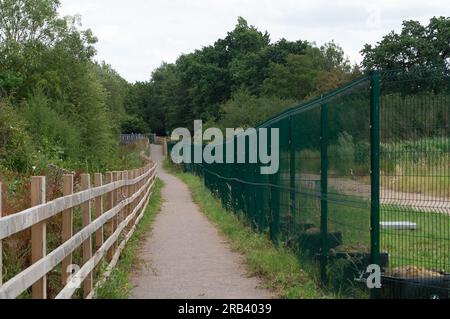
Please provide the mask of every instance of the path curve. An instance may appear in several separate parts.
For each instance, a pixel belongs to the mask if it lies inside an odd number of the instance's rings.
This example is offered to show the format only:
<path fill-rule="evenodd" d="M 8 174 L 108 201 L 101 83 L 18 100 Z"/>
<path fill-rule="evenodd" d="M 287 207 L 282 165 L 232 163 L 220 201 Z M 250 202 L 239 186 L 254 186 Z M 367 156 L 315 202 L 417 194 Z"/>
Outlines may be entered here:
<path fill-rule="evenodd" d="M 159 177 L 165 184 L 162 193 L 164 202 L 162 208 L 153 225 L 153 230 L 142 246 L 140 253 L 141 263 L 138 270 L 132 275 L 132 283 L 135 287 L 131 293 L 131 298 L 136 299 L 268 299 L 274 297 L 272 293 L 265 289 L 260 288 L 262 283 L 256 278 L 250 278 L 246 273 L 242 255 L 231 251 L 225 240 L 216 229 L 200 211 L 197 205 L 193 203 L 189 189 L 180 179 L 167 173 L 163 168 L 162 148 L 152 144 L 152 157 L 159 165 Z"/>

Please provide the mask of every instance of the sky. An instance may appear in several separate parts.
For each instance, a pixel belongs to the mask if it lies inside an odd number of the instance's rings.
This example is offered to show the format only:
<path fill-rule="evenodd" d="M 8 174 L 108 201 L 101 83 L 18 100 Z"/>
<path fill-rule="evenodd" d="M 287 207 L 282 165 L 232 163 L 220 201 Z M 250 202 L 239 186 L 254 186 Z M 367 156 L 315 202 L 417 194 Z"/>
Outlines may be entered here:
<path fill-rule="evenodd" d="M 283 38 L 290 40 L 306 40 L 321 45 L 332 40 L 341 45 L 352 63 L 360 63 L 362 59 L 360 52 L 366 43 L 375 44 L 392 30 L 400 32 L 403 20 L 415 19 L 426 25 L 432 16 L 450 16 L 450 6 L 446 0 L 382 0 L 372 1 L 348 0 L 175 0 L 61 0 L 61 15 L 81 15 L 84 29 L 91 28 L 99 40 L 97 46 L 98 54 L 96 59 L 100 61 L 104 60 L 130 82 L 150 80 L 152 71 L 165 62 L 172 63 L 181 55 L 212 44 L 219 38 L 223 38 L 237 25 L 237 18 L 241 16 L 261 31 L 268 31 L 273 42 Z"/>

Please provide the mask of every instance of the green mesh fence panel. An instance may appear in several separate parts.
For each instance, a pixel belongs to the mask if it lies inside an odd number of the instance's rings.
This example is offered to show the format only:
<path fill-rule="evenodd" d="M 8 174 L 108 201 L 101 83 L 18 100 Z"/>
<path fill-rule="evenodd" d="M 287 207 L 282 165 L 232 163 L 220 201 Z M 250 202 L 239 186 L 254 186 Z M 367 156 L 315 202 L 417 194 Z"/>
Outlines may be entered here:
<path fill-rule="evenodd" d="M 332 251 L 330 263 L 328 270 L 330 279 L 336 288 L 343 291 L 354 288 L 358 274 L 366 269 L 370 263 L 370 200 L 371 196 L 370 161 L 370 82 L 366 80 L 335 96 L 326 101 L 328 112 L 328 120 L 326 124 L 328 128 L 328 194 L 327 198 L 328 212 L 329 247 Z"/>
<path fill-rule="evenodd" d="M 298 241 L 300 252 L 303 256 L 316 257 L 321 251 L 320 215 L 321 211 L 320 177 L 321 171 L 321 147 L 320 104 L 316 104 L 314 108 L 308 109 L 293 116 L 293 146 L 296 156 L 295 188 L 297 191 L 297 201 L 296 205 L 297 209 L 298 231 Z"/>
<path fill-rule="evenodd" d="M 384 282 L 384 296 L 406 298 L 448 298 L 450 283 L 450 158 L 450 127 L 449 123 L 450 109 L 450 77 L 447 69 L 443 68 L 428 69 L 420 68 L 407 71 L 391 71 L 382 73 L 381 117 L 381 205 L 381 218 L 384 223 L 381 232 L 382 249 L 390 253 L 390 263 Z"/>
<path fill-rule="evenodd" d="M 450 80 L 448 68 L 422 68 L 405 71 L 381 72 L 362 77 L 335 91 L 280 114 L 258 127 L 270 129 L 277 128 L 280 133 L 280 170 L 274 175 L 260 175 L 261 163 L 251 163 L 248 145 L 251 137 L 246 137 L 246 164 L 207 164 L 183 165 L 185 170 L 203 177 L 205 184 L 229 211 L 245 217 L 249 227 L 270 237 L 275 245 L 283 245 L 294 251 L 311 272 L 319 277 L 324 286 L 338 292 L 342 297 L 365 298 L 371 296 L 389 298 L 448 298 L 450 289 Z M 366 286 L 367 268 L 376 261 L 383 272 L 381 289 L 371 290 Z M 227 148 L 234 147 L 228 141 Z M 381 91 L 378 81 L 381 76 Z"/>

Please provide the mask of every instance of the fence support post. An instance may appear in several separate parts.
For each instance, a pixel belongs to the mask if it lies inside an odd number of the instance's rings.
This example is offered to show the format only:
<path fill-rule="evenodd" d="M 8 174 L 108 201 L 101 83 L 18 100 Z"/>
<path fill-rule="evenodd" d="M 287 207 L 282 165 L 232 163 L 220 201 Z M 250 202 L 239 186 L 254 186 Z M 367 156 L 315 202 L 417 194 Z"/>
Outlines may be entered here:
<path fill-rule="evenodd" d="M 68 209 L 62 213 L 62 241 L 63 243 L 70 239 L 73 235 L 73 209 Z M 70 274 L 67 272 L 71 270 L 72 260 L 72 254 L 71 254 L 63 260 L 62 265 L 62 285 L 64 286 L 67 284 L 67 280 Z M 73 189 L 74 179 L 73 175 L 63 175 L 63 196 L 68 196 L 73 194 Z"/>
<path fill-rule="evenodd" d="M 293 130 L 294 120 L 291 115 L 289 118 L 289 144 L 290 158 L 289 162 L 290 180 L 290 207 L 289 232 L 292 231 L 295 233 L 296 225 L 296 151 L 294 143 Z"/>
<path fill-rule="evenodd" d="M 132 186 L 130 185 L 129 184 L 126 188 L 126 199 L 128 199 L 132 194 Z M 125 178 L 129 183 L 132 179 L 132 174 L 131 170 L 129 171 L 125 171 Z M 130 215 L 132 211 L 132 207 L 131 203 L 127 205 L 125 219 Z"/>
<path fill-rule="evenodd" d="M 110 211 L 114 206 L 114 201 L 113 192 L 115 191 L 111 191 L 106 194 L 105 207 L 105 211 Z M 106 226 L 106 231 L 108 235 L 108 239 L 114 232 L 114 218 L 111 218 L 108 222 Z M 107 172 L 106 175 L 106 184 L 110 184 L 114 182 L 113 173 L 111 172 Z M 107 253 L 107 261 L 111 261 L 113 257 L 115 252 L 114 250 L 114 246 L 111 246 Z"/>
<path fill-rule="evenodd" d="M 321 251 L 320 267 L 321 277 L 321 281 L 324 286 L 328 284 L 327 271 L 328 255 L 329 251 L 328 218 L 328 146 L 329 142 L 328 129 L 328 101 L 324 101 L 321 106 L 321 156 L 321 193 L 320 191 L 321 201 Z"/>
<path fill-rule="evenodd" d="M 46 222 L 44 221 L 31 226 L 31 231 L 32 260 L 33 264 L 45 257 L 46 253 Z M 46 190 L 45 177 L 32 177 L 31 182 L 31 206 L 37 206 L 46 203 Z M 44 276 L 35 283 L 32 287 L 32 299 L 47 299 L 47 278 L 48 277 Z"/>
<path fill-rule="evenodd" d="M 95 199 L 95 219 L 98 219 L 103 213 L 103 196 L 100 196 Z M 96 243 L 96 250 L 98 251 L 101 247 L 103 244 L 103 226 L 97 230 L 96 233 L 95 237 Z M 103 186 L 103 175 L 100 173 L 96 173 L 94 177 L 94 187 L 99 187 Z"/>
<path fill-rule="evenodd" d="M 273 186 L 278 184 L 279 180 L 279 171 L 275 174 L 271 174 L 269 178 L 271 186 L 270 193 L 270 210 L 271 216 L 270 220 L 271 224 L 271 239 L 274 244 L 278 246 L 280 237 L 280 196 L 279 189 Z M 272 155 L 273 153 L 273 149 L 275 146 L 271 144 L 272 136 L 271 127 L 268 127 L 268 139 L 270 142 L 270 149 Z"/>
<path fill-rule="evenodd" d="M 380 75 L 379 71 L 373 71 L 371 75 L 371 89 L 370 112 L 370 128 L 371 150 L 371 263 L 375 265 L 380 265 L 380 93 L 381 89 L 380 84 Z M 372 289 L 371 294 L 372 298 L 380 298 L 380 289 Z"/>
<path fill-rule="evenodd" d="M 92 221 L 91 210 L 91 201 L 87 201 L 81 205 L 82 221 L 82 226 L 85 227 L 89 225 Z M 91 259 L 92 255 L 92 236 L 88 236 L 90 237 L 84 241 L 82 246 L 83 258 L 83 264 L 87 263 Z M 93 288 L 93 276 L 92 271 L 83 282 L 83 291 L 84 297 L 88 296 L 91 292 Z M 81 190 L 87 190 L 91 188 L 90 178 L 90 174 L 81 174 Z"/>
<path fill-rule="evenodd" d="M 120 201 L 121 188 L 117 188 L 113 193 L 113 207 L 117 206 Z M 119 211 L 113 218 L 114 222 L 113 233 L 117 230 L 119 222 L 119 216 L 121 215 L 121 211 Z M 114 170 L 113 175 L 113 181 L 115 182 L 119 182 L 120 180 L 120 172 Z M 118 250 L 119 239 L 117 239 L 113 245 L 113 249 L 114 253 Z"/>

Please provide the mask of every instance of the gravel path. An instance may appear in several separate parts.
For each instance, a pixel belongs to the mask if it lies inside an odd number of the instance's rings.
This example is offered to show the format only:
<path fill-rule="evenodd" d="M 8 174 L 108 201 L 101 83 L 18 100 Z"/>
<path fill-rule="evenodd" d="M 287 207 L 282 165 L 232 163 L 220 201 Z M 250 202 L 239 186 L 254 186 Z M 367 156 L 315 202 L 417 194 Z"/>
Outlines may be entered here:
<path fill-rule="evenodd" d="M 188 187 L 180 180 L 164 171 L 162 167 L 162 147 L 152 145 L 152 158 L 159 163 L 159 178 L 165 182 L 165 186 L 162 191 L 164 202 L 162 210 L 155 220 L 152 232 L 143 244 L 140 253 L 141 263 L 138 270 L 132 275 L 132 283 L 135 287 L 131 293 L 131 298 L 138 299 L 267 299 L 275 297 L 267 290 L 260 288 L 261 282 L 256 278 L 248 278 L 242 258 L 239 254 L 232 252 L 225 241 L 214 227 L 200 211 L 197 205 L 193 203 Z"/>

